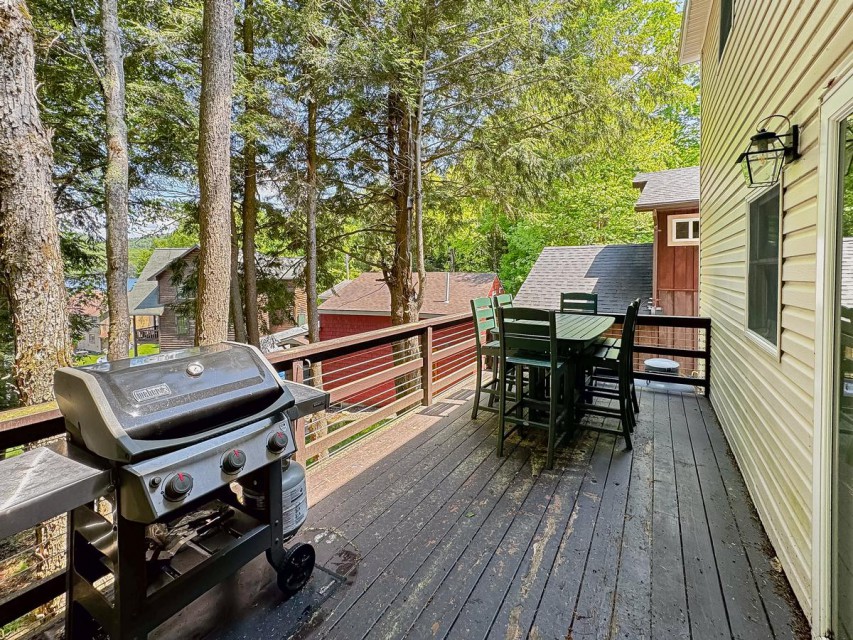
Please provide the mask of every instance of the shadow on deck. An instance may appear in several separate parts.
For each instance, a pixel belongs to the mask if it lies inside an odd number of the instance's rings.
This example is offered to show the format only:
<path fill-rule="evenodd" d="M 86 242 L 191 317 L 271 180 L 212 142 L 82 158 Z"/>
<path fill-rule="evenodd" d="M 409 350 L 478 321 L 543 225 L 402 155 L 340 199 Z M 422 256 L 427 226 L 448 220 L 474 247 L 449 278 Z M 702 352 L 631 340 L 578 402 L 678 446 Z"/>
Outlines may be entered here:
<path fill-rule="evenodd" d="M 640 385 L 641 409 L 633 453 L 625 451 L 622 438 L 586 431 L 561 448 L 555 470 L 544 470 L 544 438 L 538 433 L 510 439 L 505 458 L 495 457 L 495 415 L 485 414 L 470 420 L 470 390 L 463 389 L 312 470 L 309 491 L 315 503 L 299 538 L 316 545 L 319 565 L 305 591 L 283 603 L 271 571 L 261 557 L 160 628 L 154 637 L 261 638 L 553 638 L 558 639 L 653 638 L 807 638 L 808 627 L 779 568 L 710 404 L 696 394 Z"/>

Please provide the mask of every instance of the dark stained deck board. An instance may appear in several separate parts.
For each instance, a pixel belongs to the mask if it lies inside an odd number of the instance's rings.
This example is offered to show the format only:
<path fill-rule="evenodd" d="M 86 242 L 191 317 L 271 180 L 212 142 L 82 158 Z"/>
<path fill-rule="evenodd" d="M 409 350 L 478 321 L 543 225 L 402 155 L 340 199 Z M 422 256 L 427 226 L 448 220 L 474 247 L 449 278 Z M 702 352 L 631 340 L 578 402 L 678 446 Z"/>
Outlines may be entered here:
<path fill-rule="evenodd" d="M 716 415 L 708 402 L 700 401 L 698 405 L 728 499 L 739 535 L 742 543 L 775 639 L 780 640 L 794 640 L 808 635 L 807 623 L 795 601 L 791 588 L 786 579 L 773 564 L 771 554 L 772 548 L 756 512 L 743 479 Z"/>
<path fill-rule="evenodd" d="M 652 394 L 641 392 L 639 399 L 641 411 L 638 416 L 638 424 L 633 436 L 634 449 L 628 500 L 626 510 L 624 531 L 621 543 L 621 553 L 616 588 L 611 637 L 623 640 L 649 640 L 651 636 L 651 558 L 652 536 L 653 468 L 653 430 L 652 413 L 654 400 Z"/>
<path fill-rule="evenodd" d="M 531 636 L 543 638 L 565 637 L 572 623 L 575 604 L 580 590 L 588 554 L 615 443 L 614 435 L 600 434 L 577 501 L 553 567 L 550 573 L 531 628 Z"/>
<path fill-rule="evenodd" d="M 463 536 L 474 535 L 496 504 L 495 496 L 503 495 L 514 483 L 519 470 L 528 462 L 529 454 L 523 449 L 516 447 L 509 457 L 502 460 L 489 455 L 466 484 L 431 518 L 426 519 L 424 526 L 414 536 L 403 526 L 397 533 L 397 537 L 368 558 L 374 568 L 384 565 L 370 586 L 349 603 L 341 603 L 351 605 L 341 614 L 349 638 L 362 638 L 370 632 L 387 607 L 411 579 L 421 565 L 433 551 Z M 424 522 L 424 518 L 417 518 L 416 523 Z M 397 550 L 396 555 L 388 559 Z"/>
<path fill-rule="evenodd" d="M 745 547 L 736 523 L 698 402 L 695 397 L 682 395 L 690 440 L 706 513 L 715 515 L 708 518 L 708 525 L 718 567 L 720 582 L 725 600 L 732 637 L 739 640 L 774 636 L 755 581 L 744 580 L 743 576 L 752 574 Z"/>
<path fill-rule="evenodd" d="M 639 383 L 641 409 L 632 452 L 625 452 L 622 437 L 585 431 L 560 448 L 554 471 L 542 469 L 546 445 L 542 433 L 512 436 L 501 460 L 494 455 L 494 413 L 469 420 L 470 402 L 427 429 L 346 484 L 328 495 L 313 512 L 299 539 L 316 543 L 320 563 L 345 547 L 354 550 L 356 562 L 346 568 L 347 582 L 305 616 L 299 639 L 420 638 L 611 638 L 644 640 L 650 638 L 801 638 L 807 627 L 801 612 L 785 595 L 790 589 L 768 553 L 773 553 L 713 411 L 706 399 L 674 390 L 665 391 Z M 205 636 L 237 639 L 253 628 L 266 637 L 278 637 L 274 627 L 285 617 L 287 602 L 265 612 L 254 610 L 248 623 Z M 323 471 L 331 474 L 337 461 L 332 459 Z M 342 465 L 357 447 L 339 456 Z M 261 607 L 275 601 L 266 596 Z"/>
<path fill-rule="evenodd" d="M 683 557 L 681 545 L 680 518 L 677 495 L 670 419 L 668 413 L 669 401 L 666 394 L 655 392 L 653 403 L 653 493 L 651 567 L 651 638 L 690 638 L 688 619 Z"/>
<path fill-rule="evenodd" d="M 680 394 L 669 395 L 669 408 L 679 505 L 682 549 L 690 626 L 693 637 L 711 640 L 731 637 L 726 609 L 723 598 L 714 550 L 711 541 L 702 491 L 699 481 L 688 429 L 683 400 Z"/>

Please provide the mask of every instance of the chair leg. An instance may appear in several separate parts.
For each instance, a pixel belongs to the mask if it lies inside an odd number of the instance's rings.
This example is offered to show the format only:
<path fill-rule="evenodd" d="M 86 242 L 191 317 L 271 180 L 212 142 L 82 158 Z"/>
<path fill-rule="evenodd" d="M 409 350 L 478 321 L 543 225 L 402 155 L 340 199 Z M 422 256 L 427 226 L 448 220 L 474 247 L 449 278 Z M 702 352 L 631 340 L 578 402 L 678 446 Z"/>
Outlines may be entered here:
<path fill-rule="evenodd" d="M 630 383 L 630 389 L 632 408 L 635 413 L 639 413 L 639 405 L 636 392 L 636 387 L 635 382 L 633 378 L 631 378 Z"/>
<path fill-rule="evenodd" d="M 498 423 L 498 431 L 497 454 L 498 457 L 503 457 L 503 450 L 505 434 L 506 393 L 506 376 L 500 380 L 499 384 Z"/>
<path fill-rule="evenodd" d="M 632 450 L 631 431 L 633 430 L 631 426 L 631 417 L 630 396 L 629 398 L 630 389 L 625 389 L 626 393 L 620 393 L 620 397 L 619 402 L 620 406 L 621 422 L 622 430 L 626 445 L 626 450 Z"/>
<path fill-rule="evenodd" d="M 560 381 L 556 371 L 551 374 L 550 388 L 548 443 L 546 465 L 547 470 L 553 469 L 556 442 L 557 428 L 558 405 Z"/>
<path fill-rule="evenodd" d="M 472 412 L 472 420 L 477 418 L 479 408 L 482 385 L 483 367 L 482 355 L 478 352 L 477 354 L 476 369 L 475 394 Z"/>
<path fill-rule="evenodd" d="M 498 360 L 497 358 L 493 358 L 492 369 L 492 373 L 493 379 L 499 382 L 494 386 L 494 390 L 497 391 L 497 384 L 500 384 L 501 377 L 500 376 L 500 370 Z M 490 408 L 494 407 L 495 401 L 495 393 L 488 393 L 489 399 L 487 404 Z"/>

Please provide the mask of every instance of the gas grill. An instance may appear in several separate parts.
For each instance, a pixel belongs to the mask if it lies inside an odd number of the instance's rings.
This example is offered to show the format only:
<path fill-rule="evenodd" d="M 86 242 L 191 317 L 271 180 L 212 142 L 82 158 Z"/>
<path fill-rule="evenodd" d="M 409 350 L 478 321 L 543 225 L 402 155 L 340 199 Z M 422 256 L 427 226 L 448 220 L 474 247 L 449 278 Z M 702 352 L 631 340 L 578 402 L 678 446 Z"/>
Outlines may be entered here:
<path fill-rule="evenodd" d="M 219 582 L 263 552 L 278 575 L 278 586 L 289 596 L 306 584 L 314 565 L 314 549 L 304 543 L 286 550 L 284 543 L 294 536 L 307 515 L 304 469 L 291 459 L 296 450 L 291 421 L 328 408 L 329 395 L 313 388 L 282 381 L 266 359 L 256 348 L 231 342 L 55 372 L 55 393 L 73 448 L 77 448 L 111 470 L 112 486 L 107 500 L 78 507 L 69 512 L 69 551 L 66 638 L 86 638 L 105 630 L 112 638 L 145 638 L 149 632 Z M 114 576 L 113 588 L 104 588 L 107 575 Z"/>

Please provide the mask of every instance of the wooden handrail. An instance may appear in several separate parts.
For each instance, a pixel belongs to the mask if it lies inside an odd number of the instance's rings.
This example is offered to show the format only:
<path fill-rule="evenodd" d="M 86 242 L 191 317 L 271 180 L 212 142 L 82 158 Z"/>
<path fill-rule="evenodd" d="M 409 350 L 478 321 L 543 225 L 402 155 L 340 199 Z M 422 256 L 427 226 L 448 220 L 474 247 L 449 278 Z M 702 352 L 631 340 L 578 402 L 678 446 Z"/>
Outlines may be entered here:
<path fill-rule="evenodd" d="M 359 352 L 372 347 L 388 345 L 403 339 L 423 336 L 429 329 L 431 336 L 433 331 L 465 322 L 471 318 L 471 312 L 464 312 L 381 329 L 288 349 L 266 355 L 277 371 L 286 371 L 290 380 L 301 381 L 301 366 L 293 366 L 306 360 L 318 362 Z M 56 436 L 64 432 L 64 423 L 54 401 L 40 405 L 0 412 L 0 450 L 21 446 L 46 438 Z"/>

